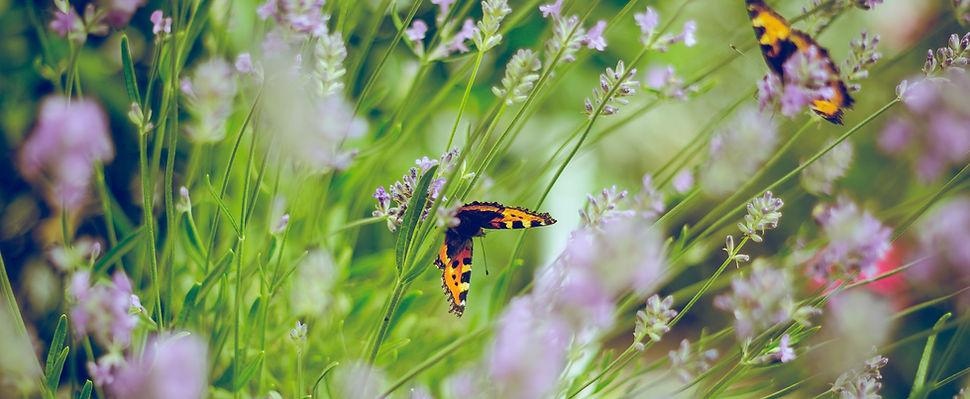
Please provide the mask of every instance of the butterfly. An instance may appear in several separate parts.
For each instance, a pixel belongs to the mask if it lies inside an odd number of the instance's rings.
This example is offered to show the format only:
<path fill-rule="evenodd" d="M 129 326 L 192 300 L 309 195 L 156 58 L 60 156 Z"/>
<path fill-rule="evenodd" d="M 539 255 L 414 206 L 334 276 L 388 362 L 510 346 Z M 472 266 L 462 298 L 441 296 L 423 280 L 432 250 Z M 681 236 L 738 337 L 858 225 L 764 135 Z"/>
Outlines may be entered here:
<path fill-rule="evenodd" d="M 851 107 L 854 101 L 849 95 L 846 85 L 839 77 L 839 70 L 829 55 L 827 50 L 819 45 L 808 34 L 790 27 L 789 23 L 781 16 L 765 4 L 763 0 L 746 0 L 746 5 L 749 16 L 765 60 L 770 69 L 784 82 L 784 63 L 797 53 L 821 57 L 828 73 L 827 85 L 831 94 L 826 96 L 813 99 L 810 106 L 812 110 L 830 122 L 842 125 L 843 110 Z M 814 47 L 816 51 L 810 51 Z"/>
<path fill-rule="evenodd" d="M 483 229 L 517 229 L 550 225 L 557 221 L 546 213 L 540 213 L 517 207 L 509 207 L 493 202 L 480 202 L 474 201 L 458 208 L 455 217 L 461 222 L 456 226 L 449 228 L 445 233 L 445 240 L 434 263 L 442 272 L 442 287 L 451 306 L 450 312 L 461 318 L 463 312 L 471 275 L 472 251 L 472 238 L 485 235 Z"/>

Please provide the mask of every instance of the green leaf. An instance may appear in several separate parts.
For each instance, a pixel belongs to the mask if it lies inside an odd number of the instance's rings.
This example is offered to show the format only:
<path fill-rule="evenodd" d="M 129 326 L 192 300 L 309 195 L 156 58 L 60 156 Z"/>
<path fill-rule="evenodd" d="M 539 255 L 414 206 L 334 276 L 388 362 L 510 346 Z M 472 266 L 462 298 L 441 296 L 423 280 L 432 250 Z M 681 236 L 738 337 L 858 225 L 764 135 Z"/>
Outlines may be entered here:
<path fill-rule="evenodd" d="M 264 352 L 260 352 L 254 357 L 246 367 L 241 372 L 238 377 L 233 390 L 234 392 L 238 391 L 248 383 L 252 378 L 262 362 L 264 356 Z"/>
<path fill-rule="evenodd" d="M 328 364 L 322 371 L 319 376 L 316 380 L 311 391 L 311 395 L 316 395 L 317 389 L 320 383 L 330 371 L 334 368 L 340 364 L 335 361 Z"/>
<path fill-rule="evenodd" d="M 52 371 L 58 355 L 62 351 L 67 331 L 67 317 L 63 313 L 60 317 L 54 332 L 45 365 L 45 372 L 48 379 L 50 381 Z"/>
<path fill-rule="evenodd" d="M 128 39 L 126 34 L 122 34 L 121 39 L 121 57 L 125 83 L 129 99 L 129 103 L 136 103 L 141 104 L 140 95 L 138 91 L 137 83 Z"/>
<path fill-rule="evenodd" d="M 427 192 L 438 166 L 434 165 L 425 172 L 414 189 L 412 197 L 405 212 L 396 244 L 396 263 L 398 271 L 398 276 L 402 274 L 406 259 L 409 254 L 407 252 L 412 239 L 416 227 L 424 210 L 427 199 Z"/>
<path fill-rule="evenodd" d="M 202 286 L 200 283 L 195 283 L 190 289 L 185 296 L 182 307 L 176 319 L 175 326 L 184 327 L 190 316 L 193 314 L 197 307 L 197 300 L 199 292 Z"/>
<path fill-rule="evenodd" d="M 232 261 L 234 254 L 232 250 L 229 250 L 209 273 L 203 281 L 199 292 L 197 301 L 204 298 L 208 292 L 215 284 L 220 277 L 225 273 Z"/>
<path fill-rule="evenodd" d="M 80 399 L 90 399 L 93 388 L 92 381 L 87 379 L 80 393 L 77 398 Z"/>
<path fill-rule="evenodd" d="M 215 201 L 219 208 L 229 221 L 231 224 L 237 236 L 242 236 L 241 231 L 231 213 L 228 208 L 222 200 L 212 185 L 210 180 L 210 176 L 207 174 L 205 177 L 207 187 L 209 191 L 211 196 Z"/>
<path fill-rule="evenodd" d="M 182 220 L 179 224 L 182 230 L 183 236 L 186 240 L 189 251 L 188 252 L 198 264 L 204 262 L 204 256 L 205 251 L 203 251 L 201 241 L 196 230 L 194 223 L 191 218 L 190 213 L 186 212 L 181 215 Z"/>
<path fill-rule="evenodd" d="M 58 354 L 51 370 L 46 370 L 47 375 L 47 379 L 46 383 L 52 392 L 56 392 L 60 379 L 64 364 L 69 354 L 70 347 L 63 347 L 61 351 Z"/>
<path fill-rule="evenodd" d="M 143 231 L 143 227 L 139 227 L 121 240 L 116 245 L 106 252 L 104 256 L 96 262 L 93 268 L 93 274 L 96 274 L 102 271 L 109 265 L 114 263 L 137 246 L 141 240 Z"/>

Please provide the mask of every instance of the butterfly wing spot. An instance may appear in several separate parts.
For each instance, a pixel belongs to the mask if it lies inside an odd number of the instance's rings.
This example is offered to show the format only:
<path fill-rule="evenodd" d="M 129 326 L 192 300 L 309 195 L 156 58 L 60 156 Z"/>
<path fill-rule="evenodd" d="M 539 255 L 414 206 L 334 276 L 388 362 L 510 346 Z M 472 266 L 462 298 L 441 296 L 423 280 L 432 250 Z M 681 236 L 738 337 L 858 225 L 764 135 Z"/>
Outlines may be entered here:
<path fill-rule="evenodd" d="M 466 238 L 450 236 L 446 238 L 436 263 L 442 270 L 442 286 L 451 307 L 450 312 L 461 318 L 464 309 L 471 272 L 472 242 L 470 238 Z"/>

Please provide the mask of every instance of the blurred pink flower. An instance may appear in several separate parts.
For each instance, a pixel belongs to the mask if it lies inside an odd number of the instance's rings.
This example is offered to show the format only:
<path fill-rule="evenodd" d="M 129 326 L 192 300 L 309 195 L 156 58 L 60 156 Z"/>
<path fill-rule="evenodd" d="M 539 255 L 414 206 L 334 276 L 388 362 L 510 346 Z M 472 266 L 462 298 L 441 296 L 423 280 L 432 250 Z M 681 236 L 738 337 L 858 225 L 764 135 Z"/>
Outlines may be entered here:
<path fill-rule="evenodd" d="M 93 175 L 93 163 L 98 162 L 110 162 L 114 156 L 114 150 L 110 137 L 108 122 L 101 108 L 94 100 L 84 99 L 71 101 L 59 96 L 47 97 L 41 104 L 36 127 L 21 148 L 19 163 L 24 176 L 29 180 L 42 183 L 47 187 L 47 199 L 51 207 L 73 213 L 80 210 L 87 200 L 90 182 Z"/>
<path fill-rule="evenodd" d="M 118 29 L 128 25 L 133 15 L 138 8 L 145 4 L 145 0 L 103 0 L 99 2 L 98 7 L 106 13 L 104 19 L 111 27 Z"/>
<path fill-rule="evenodd" d="M 539 8 L 543 18 L 549 18 L 550 16 L 554 18 L 558 18 L 560 14 L 563 0 L 557 0 L 553 3 L 551 3 L 540 5 Z"/>
<path fill-rule="evenodd" d="M 59 10 L 55 12 L 54 17 L 49 24 L 49 28 L 55 32 L 62 38 L 66 37 L 70 40 L 80 43 L 86 42 L 86 33 L 84 23 L 73 7 L 69 7 L 69 12 L 65 13 Z"/>
<path fill-rule="evenodd" d="M 87 271 L 78 271 L 71 278 L 69 289 L 69 295 L 75 302 L 70 311 L 70 317 L 77 339 L 89 334 L 104 347 L 112 347 L 116 345 L 122 347 L 127 347 L 131 340 L 132 332 L 136 325 L 138 319 L 128 311 L 137 303 L 132 301 L 133 296 L 131 282 L 123 272 L 115 272 L 111 283 L 99 281 L 90 286 L 90 276 Z"/>
<path fill-rule="evenodd" d="M 970 157 L 970 103 L 966 102 L 965 94 L 970 88 L 970 79 L 963 70 L 956 68 L 946 72 L 939 78 L 923 78 L 906 85 L 902 98 L 905 109 L 904 113 L 897 114 L 887 123 L 879 140 L 880 147 L 888 154 L 912 159 L 915 172 L 923 181 L 932 181 L 937 179 L 951 168 L 965 164 Z"/>
<path fill-rule="evenodd" d="M 821 227 L 826 246 L 819 250 L 809 263 L 809 267 L 813 276 L 823 280 L 836 280 L 858 275 L 873 275 L 877 263 L 889 248 L 891 229 L 885 226 L 869 212 L 861 209 L 853 202 L 841 197 L 836 204 L 818 206 L 812 213 Z"/>
<path fill-rule="evenodd" d="M 549 313 L 531 295 L 513 299 L 500 318 L 489 364 L 490 381 L 497 385 L 502 397 L 516 399 L 520 398 L 525 399 L 547 397 L 553 392 L 566 363 L 566 350 L 570 340 L 570 332 L 565 323 Z"/>
<path fill-rule="evenodd" d="M 604 51 L 607 45 L 605 39 L 602 35 L 607 25 L 606 21 L 601 20 L 596 23 L 596 25 L 588 31 L 585 38 L 580 42 L 590 49 L 594 49 L 598 51 Z"/>
<path fill-rule="evenodd" d="M 157 35 L 162 32 L 167 33 L 171 33 L 172 17 L 164 18 L 162 10 L 155 10 L 150 16 L 150 20 L 153 24 L 153 34 Z"/>
<path fill-rule="evenodd" d="M 405 30 L 405 34 L 410 41 L 417 42 L 422 41 L 425 37 L 428 28 L 425 22 L 421 20 L 415 20 L 412 24 L 411 28 Z"/>
<path fill-rule="evenodd" d="M 108 397 L 123 399 L 135 398 L 154 399 L 194 399 L 204 397 L 208 390 L 207 377 L 208 372 L 207 347 L 203 341 L 193 335 L 165 333 L 151 338 L 147 342 L 144 353 L 140 356 L 129 355 L 123 358 L 118 353 L 110 353 L 99 359 L 97 363 L 89 362 L 88 368 L 96 385 L 103 388 Z"/>

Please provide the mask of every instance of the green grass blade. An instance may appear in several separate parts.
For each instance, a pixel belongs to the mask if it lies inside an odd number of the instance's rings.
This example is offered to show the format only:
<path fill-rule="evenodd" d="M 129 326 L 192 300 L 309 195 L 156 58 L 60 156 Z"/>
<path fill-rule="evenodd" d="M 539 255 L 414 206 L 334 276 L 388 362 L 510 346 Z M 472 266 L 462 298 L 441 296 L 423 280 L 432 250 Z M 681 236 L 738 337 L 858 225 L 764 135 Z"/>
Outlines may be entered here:
<path fill-rule="evenodd" d="M 141 101 L 139 92 L 129 45 L 129 41 L 126 34 L 122 34 L 121 39 L 121 55 L 122 67 L 124 75 L 125 84 L 129 100 L 129 102 L 141 104 Z"/>
<path fill-rule="evenodd" d="M 117 245 L 112 248 L 100 259 L 96 262 L 93 268 L 94 275 L 101 272 L 108 267 L 107 266 L 120 260 L 120 258 L 135 248 L 142 241 L 144 228 L 143 227 L 139 227 L 121 240 Z"/>
<path fill-rule="evenodd" d="M 434 165 L 425 172 L 414 189 L 414 193 L 405 212 L 396 244 L 396 263 L 399 275 L 403 274 L 403 270 L 408 254 L 408 250 L 412 240 L 415 229 L 423 212 L 428 197 L 427 192 L 437 169 L 437 165 Z"/>
<path fill-rule="evenodd" d="M 59 319 L 50 345 L 45 365 L 45 370 L 48 381 L 51 376 L 50 374 L 54 367 L 58 355 L 64 346 L 65 338 L 67 334 L 67 319 L 66 315 L 62 314 Z"/>

